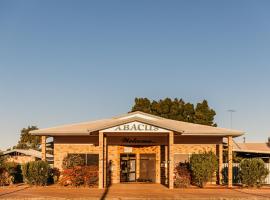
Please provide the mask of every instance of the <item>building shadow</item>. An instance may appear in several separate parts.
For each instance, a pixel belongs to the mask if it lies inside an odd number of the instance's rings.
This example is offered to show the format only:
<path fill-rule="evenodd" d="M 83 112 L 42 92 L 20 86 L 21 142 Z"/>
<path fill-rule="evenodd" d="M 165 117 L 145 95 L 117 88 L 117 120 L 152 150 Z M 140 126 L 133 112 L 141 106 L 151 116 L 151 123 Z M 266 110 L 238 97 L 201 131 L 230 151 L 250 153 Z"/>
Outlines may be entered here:
<path fill-rule="evenodd" d="M 105 174 L 107 174 L 106 179 L 105 191 L 103 193 L 100 199 L 101 200 L 105 200 L 108 194 L 110 188 L 112 184 L 112 173 L 111 168 L 112 164 L 112 160 L 110 160 L 108 164 L 108 173 Z"/>

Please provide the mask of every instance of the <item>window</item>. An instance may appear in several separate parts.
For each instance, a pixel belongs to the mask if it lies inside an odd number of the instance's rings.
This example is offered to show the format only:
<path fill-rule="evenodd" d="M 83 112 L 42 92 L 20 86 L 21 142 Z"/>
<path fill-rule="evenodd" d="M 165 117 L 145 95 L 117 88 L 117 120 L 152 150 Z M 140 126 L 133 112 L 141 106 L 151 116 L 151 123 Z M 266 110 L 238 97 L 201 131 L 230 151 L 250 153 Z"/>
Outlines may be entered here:
<path fill-rule="evenodd" d="M 90 166 L 88 165 L 94 165 L 98 166 L 99 160 L 99 155 L 97 154 L 86 154 L 86 165 Z"/>
<path fill-rule="evenodd" d="M 84 160 L 84 164 L 88 166 L 93 165 L 98 166 L 99 160 L 99 155 L 97 154 L 68 154 L 71 155 L 78 155 Z"/>

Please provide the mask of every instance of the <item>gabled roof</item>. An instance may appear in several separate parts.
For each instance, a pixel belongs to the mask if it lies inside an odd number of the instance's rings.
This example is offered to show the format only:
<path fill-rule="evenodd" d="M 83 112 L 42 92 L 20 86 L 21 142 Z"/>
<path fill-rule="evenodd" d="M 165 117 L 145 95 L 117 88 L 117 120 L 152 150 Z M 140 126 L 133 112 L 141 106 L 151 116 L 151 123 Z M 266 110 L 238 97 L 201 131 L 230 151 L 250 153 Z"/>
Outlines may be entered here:
<path fill-rule="evenodd" d="M 75 135 L 73 136 L 80 135 L 88 135 L 91 133 L 124 124 L 132 122 L 138 122 L 147 124 L 151 125 L 171 131 L 177 132 L 182 135 L 198 135 L 221 136 L 229 136 L 227 135 L 235 136 L 239 136 L 244 134 L 244 132 L 240 131 L 221 128 L 203 125 L 174 120 L 164 118 L 138 111 L 130 113 L 107 119 L 100 120 L 80 123 L 64 125 L 56 127 L 49 128 L 32 131 L 30 133 L 34 135 L 58 136 L 63 135 L 61 136 Z"/>
<path fill-rule="evenodd" d="M 38 158 L 42 159 L 40 158 L 42 158 L 42 153 L 39 151 L 32 149 L 14 149 L 10 150 L 2 152 L 2 155 L 8 155 L 14 153 L 20 153 L 28 156 L 32 156 Z M 48 158 L 52 158 L 54 156 L 50 154 L 46 154 L 47 159 Z"/>

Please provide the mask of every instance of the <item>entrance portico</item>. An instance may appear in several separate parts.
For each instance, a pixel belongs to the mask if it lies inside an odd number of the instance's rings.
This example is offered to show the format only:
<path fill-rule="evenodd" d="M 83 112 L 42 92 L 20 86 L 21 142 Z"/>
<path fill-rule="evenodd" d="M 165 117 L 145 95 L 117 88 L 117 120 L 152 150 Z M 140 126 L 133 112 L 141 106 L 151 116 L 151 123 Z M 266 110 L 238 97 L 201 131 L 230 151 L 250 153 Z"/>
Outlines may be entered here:
<path fill-rule="evenodd" d="M 221 146 L 224 137 L 228 138 L 228 152 L 229 164 L 228 171 L 229 177 L 228 186 L 232 187 L 232 138 L 243 134 L 243 132 L 232 130 L 195 124 L 172 120 L 163 118 L 140 112 L 134 112 L 114 118 L 90 122 L 62 126 L 54 128 L 32 131 L 33 134 L 42 136 L 43 143 L 46 136 L 52 136 L 54 139 L 54 167 L 61 168 L 63 158 L 68 154 L 93 154 L 98 155 L 99 177 L 99 188 L 103 188 L 112 183 L 117 183 L 129 181 L 142 181 L 158 183 L 162 183 L 172 189 L 174 185 L 174 169 L 176 164 L 180 162 L 188 161 L 189 155 L 193 153 L 199 153 L 205 151 L 210 151 L 217 152 L 219 157 L 219 169 L 221 169 L 222 163 L 222 148 L 216 148 Z M 221 180 L 221 170 L 219 170 L 219 184 Z M 43 145 L 43 153 L 47 146 Z"/>

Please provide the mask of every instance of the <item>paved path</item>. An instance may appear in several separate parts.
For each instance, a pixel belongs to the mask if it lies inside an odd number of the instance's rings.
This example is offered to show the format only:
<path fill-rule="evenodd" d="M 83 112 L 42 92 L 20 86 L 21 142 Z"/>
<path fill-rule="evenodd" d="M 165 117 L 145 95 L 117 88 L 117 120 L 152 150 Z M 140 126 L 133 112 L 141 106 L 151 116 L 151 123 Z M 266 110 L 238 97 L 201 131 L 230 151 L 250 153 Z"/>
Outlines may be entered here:
<path fill-rule="evenodd" d="M 42 187 L 30 187 L 26 186 L 12 187 L 0 187 L 0 199 L 70 199 L 115 199 L 119 200 L 158 199 L 201 199 L 222 200 L 229 199 L 227 200 L 237 199 L 246 200 L 250 199 L 255 200 L 268 199 L 270 200 L 270 189 L 236 189 L 216 188 L 201 189 L 197 188 L 179 189 L 170 190 L 163 186 L 158 184 L 116 184 L 107 189 L 108 190 L 103 190 L 91 188 L 70 188 L 54 186 Z"/>

